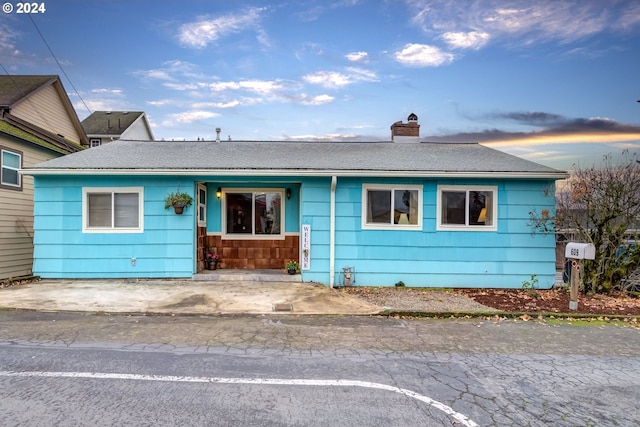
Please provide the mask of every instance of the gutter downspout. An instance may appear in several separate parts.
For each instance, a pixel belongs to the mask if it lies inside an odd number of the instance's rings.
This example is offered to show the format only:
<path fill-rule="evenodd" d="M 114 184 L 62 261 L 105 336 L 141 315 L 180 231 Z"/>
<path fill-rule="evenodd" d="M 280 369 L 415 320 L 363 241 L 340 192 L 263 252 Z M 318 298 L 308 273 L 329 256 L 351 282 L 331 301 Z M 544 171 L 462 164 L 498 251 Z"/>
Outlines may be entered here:
<path fill-rule="evenodd" d="M 335 194 L 337 183 L 337 176 L 333 175 L 331 181 L 330 204 L 330 252 L 329 256 L 330 266 L 330 288 L 334 288 L 335 262 Z"/>

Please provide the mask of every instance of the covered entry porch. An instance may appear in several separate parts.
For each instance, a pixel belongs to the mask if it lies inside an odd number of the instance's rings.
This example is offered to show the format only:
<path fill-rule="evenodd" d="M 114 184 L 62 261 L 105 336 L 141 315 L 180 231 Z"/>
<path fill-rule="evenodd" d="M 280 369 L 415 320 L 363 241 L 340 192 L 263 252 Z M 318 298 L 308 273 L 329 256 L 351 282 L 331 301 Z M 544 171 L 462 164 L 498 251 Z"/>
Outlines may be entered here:
<path fill-rule="evenodd" d="M 300 260 L 300 209 L 299 205 L 300 183 L 284 182 L 266 178 L 248 182 L 240 182 L 231 180 L 197 183 L 197 273 L 208 273 L 206 261 L 208 253 L 217 254 L 220 259 L 216 268 L 224 270 L 274 270 L 283 273 L 287 260 Z"/>

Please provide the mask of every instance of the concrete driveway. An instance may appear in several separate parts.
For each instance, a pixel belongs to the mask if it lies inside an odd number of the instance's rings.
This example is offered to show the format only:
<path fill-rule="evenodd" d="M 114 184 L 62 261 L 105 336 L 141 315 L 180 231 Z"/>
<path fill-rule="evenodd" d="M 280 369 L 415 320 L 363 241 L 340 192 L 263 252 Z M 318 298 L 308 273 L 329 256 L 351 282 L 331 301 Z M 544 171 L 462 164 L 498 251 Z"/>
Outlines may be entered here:
<path fill-rule="evenodd" d="M 46 279 L 41 281 L 0 289 L 0 308 L 48 311 L 165 314 L 217 315 L 222 314 L 346 314 L 363 315 L 380 313 L 383 309 L 320 284 L 293 282 L 224 281 L 160 280 L 152 279 L 56 280 Z"/>

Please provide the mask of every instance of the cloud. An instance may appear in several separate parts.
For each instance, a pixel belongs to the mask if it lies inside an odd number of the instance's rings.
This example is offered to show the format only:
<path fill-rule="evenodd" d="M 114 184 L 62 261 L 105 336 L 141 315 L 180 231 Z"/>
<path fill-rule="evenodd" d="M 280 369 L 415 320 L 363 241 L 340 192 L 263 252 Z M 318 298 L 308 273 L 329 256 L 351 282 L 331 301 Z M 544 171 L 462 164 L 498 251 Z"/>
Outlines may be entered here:
<path fill-rule="evenodd" d="M 478 49 L 486 45 L 490 41 L 502 41 L 516 48 L 552 41 L 564 44 L 613 31 L 627 31 L 640 26 L 640 5 L 636 2 L 572 1 L 548 0 L 524 1 L 518 0 L 480 0 L 458 1 L 412 0 L 408 2 L 413 17 L 412 23 L 418 26 L 427 34 L 444 40 L 450 48 L 463 49 Z"/>
<path fill-rule="evenodd" d="M 355 67 L 349 67 L 345 70 L 349 73 L 343 73 L 332 71 L 318 71 L 314 73 L 303 76 L 302 79 L 306 82 L 312 84 L 317 84 L 327 88 L 338 88 L 359 82 L 376 82 L 378 79 L 375 73 L 369 70 Z"/>
<path fill-rule="evenodd" d="M 300 101 L 303 105 L 320 105 L 332 102 L 334 101 L 334 97 L 331 96 L 326 94 L 316 96 L 312 97 L 306 97 Z"/>
<path fill-rule="evenodd" d="M 635 2 L 629 6 L 625 13 L 617 20 L 613 24 L 615 28 L 623 31 L 627 31 L 631 30 L 636 27 L 640 26 L 640 3 Z"/>
<path fill-rule="evenodd" d="M 236 107 L 240 105 L 240 101 L 236 100 L 235 100 L 223 103 L 219 102 L 209 102 L 195 103 L 192 105 L 194 109 L 195 108 L 199 109 L 206 108 L 214 108 L 223 109 L 232 108 Z"/>
<path fill-rule="evenodd" d="M 331 71 L 319 71 L 312 74 L 309 74 L 302 77 L 305 82 L 313 84 L 318 84 L 328 88 L 335 88 L 344 86 L 348 85 L 352 83 L 352 81 L 348 75 L 337 72 Z"/>
<path fill-rule="evenodd" d="M 189 62 L 177 60 L 173 60 L 171 61 L 165 61 L 162 67 L 157 69 L 143 70 L 134 71 L 132 74 L 146 80 L 156 80 L 177 82 L 178 81 L 182 81 L 186 78 L 193 79 L 201 79 L 205 77 L 200 73 L 196 72 L 197 66 Z"/>
<path fill-rule="evenodd" d="M 258 25 L 261 18 L 261 13 L 266 9 L 262 8 L 251 8 L 236 14 L 230 14 L 223 16 L 213 18 L 209 17 L 203 17 L 194 22 L 182 24 L 179 28 L 178 40 L 185 46 L 196 48 L 203 48 L 223 37 L 232 34 L 241 32 L 247 29 L 254 30 Z M 261 33 L 259 38 L 264 40 L 266 36 Z"/>
<path fill-rule="evenodd" d="M 368 58 L 368 53 L 363 51 L 360 51 L 356 52 L 352 52 L 344 56 L 350 61 L 353 62 L 366 62 Z"/>
<path fill-rule="evenodd" d="M 15 47 L 15 41 L 17 37 L 17 34 L 11 27 L 8 23 L 8 21 L 0 21 L 0 53 L 4 55 L 19 55 L 20 51 Z"/>
<path fill-rule="evenodd" d="M 269 95 L 284 89 L 284 82 L 277 80 L 244 80 L 240 81 L 232 81 L 220 82 L 220 81 L 207 84 L 206 87 L 215 92 L 234 91 L 242 90 L 262 95 Z"/>
<path fill-rule="evenodd" d="M 484 32 L 470 31 L 472 32 L 447 32 L 442 35 L 442 39 L 447 43 L 450 48 L 465 49 L 473 49 L 477 50 L 484 46 L 489 41 L 490 37 L 488 33 Z"/>
<path fill-rule="evenodd" d="M 505 131 L 497 129 L 487 129 L 480 131 L 451 134 L 444 136 L 429 136 L 424 139 L 435 142 L 479 142 L 495 146 L 512 145 L 523 146 L 547 143 L 562 144 L 570 144 L 579 142 L 604 143 L 630 141 L 640 141 L 640 126 L 620 123 L 610 119 L 601 117 L 565 119 L 558 115 L 541 113 L 536 113 L 534 120 L 528 119 L 527 123 L 551 123 L 551 126 L 536 131 L 522 132 Z M 522 113 L 506 113 L 504 117 L 527 117 Z"/>
<path fill-rule="evenodd" d="M 533 126 L 549 126 L 563 124 L 567 123 L 569 120 L 564 116 L 556 114 L 543 112 L 511 112 L 507 113 L 493 113 L 486 116 L 498 120 L 504 119 L 511 120 L 523 124 Z"/>
<path fill-rule="evenodd" d="M 352 141 L 357 140 L 360 136 L 356 134 L 348 134 L 333 133 L 329 134 L 320 135 L 306 134 L 288 136 L 284 136 L 282 140 L 299 141 L 332 142 L 339 141 Z"/>
<path fill-rule="evenodd" d="M 453 54 L 448 53 L 441 51 L 438 47 L 421 44 L 406 44 L 401 51 L 395 53 L 395 59 L 399 62 L 407 66 L 426 67 L 434 67 L 451 63 L 455 58 Z"/>
<path fill-rule="evenodd" d="M 101 88 L 91 89 L 91 93 L 108 94 L 121 95 L 125 92 L 121 89 L 115 89 Z"/>
<path fill-rule="evenodd" d="M 169 126 L 177 124 L 175 123 L 185 124 L 189 124 L 200 120 L 212 118 L 221 116 L 220 114 L 213 112 L 201 110 L 196 111 L 189 111 L 181 113 L 177 113 L 168 115 L 168 119 L 162 122 L 164 126 Z"/>
<path fill-rule="evenodd" d="M 174 102 L 173 100 L 167 99 L 161 99 L 163 100 L 151 101 L 150 101 L 145 102 L 149 105 L 151 105 L 157 107 L 161 107 L 173 104 Z"/>

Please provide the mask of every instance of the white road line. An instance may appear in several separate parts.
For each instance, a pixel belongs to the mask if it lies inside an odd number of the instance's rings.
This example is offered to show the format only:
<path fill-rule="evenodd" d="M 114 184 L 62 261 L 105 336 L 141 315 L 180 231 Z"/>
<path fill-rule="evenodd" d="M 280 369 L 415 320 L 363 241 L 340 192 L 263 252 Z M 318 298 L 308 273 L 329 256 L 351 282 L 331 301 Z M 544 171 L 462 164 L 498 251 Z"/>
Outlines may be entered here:
<path fill-rule="evenodd" d="M 294 379 L 244 378 L 200 377 L 152 375 L 84 372 L 53 372 L 31 371 L 20 372 L 8 371 L 0 371 L 0 376 L 7 377 L 38 377 L 61 378 L 81 378 L 127 380 L 178 382 L 205 383 L 238 384 L 273 385 L 325 386 L 348 387 L 358 387 L 385 390 L 401 394 L 415 399 L 442 411 L 452 417 L 464 427 L 479 427 L 476 423 L 464 415 L 455 411 L 450 407 L 440 402 L 415 392 L 394 386 L 371 382 L 352 380 L 316 380 Z"/>

